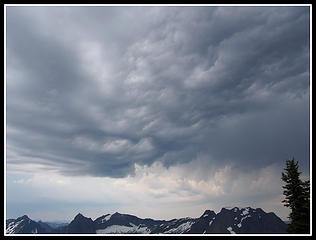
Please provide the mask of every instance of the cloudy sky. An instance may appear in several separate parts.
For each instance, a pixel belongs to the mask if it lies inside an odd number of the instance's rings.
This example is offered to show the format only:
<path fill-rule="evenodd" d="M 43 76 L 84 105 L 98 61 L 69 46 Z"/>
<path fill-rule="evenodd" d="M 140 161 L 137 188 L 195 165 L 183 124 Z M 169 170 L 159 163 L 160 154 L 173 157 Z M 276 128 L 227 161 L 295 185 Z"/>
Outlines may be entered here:
<path fill-rule="evenodd" d="M 282 184 L 281 176 L 286 160 L 293 157 L 298 160 L 303 179 L 309 178 L 310 128 L 310 17 L 309 6 L 288 7 L 284 6 L 264 7 L 210 6 L 196 7 L 146 6 L 131 7 L 125 6 L 39 7 L 7 6 L 6 11 L 6 207 L 7 219 L 25 214 L 34 219 L 51 220 L 70 220 L 79 212 L 93 219 L 104 214 L 118 212 L 157 219 L 169 219 L 189 216 L 198 218 L 207 208 L 217 212 L 224 206 L 260 207 L 267 212 L 273 211 L 283 219 L 287 220 L 288 210 L 282 204 Z"/>

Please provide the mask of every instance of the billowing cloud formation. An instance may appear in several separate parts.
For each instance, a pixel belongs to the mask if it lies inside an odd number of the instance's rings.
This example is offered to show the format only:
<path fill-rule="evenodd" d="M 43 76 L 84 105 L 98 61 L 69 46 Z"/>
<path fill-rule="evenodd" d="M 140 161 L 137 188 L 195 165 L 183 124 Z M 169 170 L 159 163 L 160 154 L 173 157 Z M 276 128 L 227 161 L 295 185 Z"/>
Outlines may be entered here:
<path fill-rule="evenodd" d="M 309 7 L 99 7 L 26 7 L 8 6 L 6 10 L 6 78 L 6 134 L 7 173 L 34 171 L 35 177 L 42 172 L 53 172 L 67 178 L 72 176 L 111 179 L 111 188 L 121 181 L 124 186 L 129 184 L 134 192 L 142 185 L 145 193 L 158 199 L 182 199 L 178 194 L 183 193 L 183 198 L 206 203 L 206 199 L 223 203 L 223 199 L 250 199 L 258 201 L 265 196 L 280 198 L 275 187 L 271 191 L 265 186 L 272 186 L 272 178 L 281 193 L 279 176 L 286 159 L 293 157 L 299 160 L 301 169 L 307 176 L 309 171 L 310 130 L 309 113 L 310 58 Z M 252 197 L 241 190 L 245 184 L 256 193 Z M 141 172 L 147 172 L 143 179 Z"/>
<path fill-rule="evenodd" d="M 309 9 L 304 7 L 74 7 L 7 7 L 7 162 L 9 166 L 31 162 L 58 169 L 62 174 L 122 177 L 134 171 L 134 164 L 150 164 L 157 160 L 168 166 L 181 162 L 190 162 L 200 153 L 212 155 L 212 164 L 219 165 L 232 161 L 244 166 L 263 167 L 274 162 L 283 162 L 287 157 L 296 156 L 307 168 L 309 159 Z"/>

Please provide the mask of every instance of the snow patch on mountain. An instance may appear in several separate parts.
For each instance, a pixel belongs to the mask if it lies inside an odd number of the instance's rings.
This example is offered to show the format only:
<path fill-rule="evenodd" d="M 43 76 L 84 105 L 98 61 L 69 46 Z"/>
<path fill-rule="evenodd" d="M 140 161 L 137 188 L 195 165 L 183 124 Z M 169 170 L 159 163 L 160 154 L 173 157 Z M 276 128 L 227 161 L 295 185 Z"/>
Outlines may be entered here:
<path fill-rule="evenodd" d="M 251 217 L 250 213 L 249 215 L 242 217 L 240 223 L 237 224 L 237 225 L 240 229 L 242 226 L 242 222 L 247 218 Z"/>
<path fill-rule="evenodd" d="M 227 229 L 231 234 L 235 234 L 235 232 L 233 231 L 231 226 L 227 227 Z"/>
<path fill-rule="evenodd" d="M 249 214 L 249 209 L 251 208 L 248 207 L 244 209 L 242 209 L 243 211 L 241 215 L 245 216 L 245 215 Z"/>
<path fill-rule="evenodd" d="M 163 233 L 183 233 L 189 230 L 190 230 L 191 226 L 195 223 L 190 221 L 188 222 L 186 222 L 182 224 L 175 228 L 169 230 Z"/>
<path fill-rule="evenodd" d="M 96 232 L 98 234 L 107 234 L 112 233 L 110 234 L 128 233 L 141 233 L 146 234 L 150 233 L 150 229 L 146 228 L 148 227 L 143 227 L 139 225 L 137 225 L 130 223 L 130 226 L 114 225 L 112 225 L 104 229 L 97 229 Z"/>
<path fill-rule="evenodd" d="M 252 216 L 250 215 L 246 215 L 248 216 L 245 216 L 241 218 L 241 222 L 239 223 L 241 223 L 247 218 Z"/>
<path fill-rule="evenodd" d="M 16 232 L 16 230 L 19 226 L 24 220 L 23 219 L 19 221 L 15 223 L 16 222 L 11 222 L 8 226 L 6 230 L 6 231 L 7 234 L 11 234 Z"/>
<path fill-rule="evenodd" d="M 108 214 L 100 221 L 103 223 L 107 221 L 111 218 L 112 214 Z"/>

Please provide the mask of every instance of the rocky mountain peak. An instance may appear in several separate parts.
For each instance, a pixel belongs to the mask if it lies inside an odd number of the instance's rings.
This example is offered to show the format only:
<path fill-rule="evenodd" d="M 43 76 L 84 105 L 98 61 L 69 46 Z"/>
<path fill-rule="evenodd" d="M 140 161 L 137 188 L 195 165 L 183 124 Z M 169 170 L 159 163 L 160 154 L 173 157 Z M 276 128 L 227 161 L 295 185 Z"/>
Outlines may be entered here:
<path fill-rule="evenodd" d="M 74 220 L 84 219 L 87 217 L 84 216 L 80 213 L 79 213 L 75 216 Z"/>
<path fill-rule="evenodd" d="M 189 217 L 169 220 L 164 220 L 142 219 L 132 215 L 126 214 L 121 214 L 117 212 L 113 214 L 107 214 L 97 218 L 95 221 L 78 213 L 71 222 L 67 225 L 57 229 L 50 228 L 44 223 L 40 222 L 36 222 L 30 219 L 25 215 L 17 219 L 8 219 L 6 223 L 7 227 L 7 233 L 46 233 L 49 231 L 56 233 L 73 234 L 71 233 L 90 234 L 124 233 L 165 234 L 173 233 L 180 234 L 198 234 L 239 233 L 286 233 L 286 224 L 278 216 L 271 212 L 267 213 L 259 208 L 254 209 L 250 207 L 241 208 L 237 207 L 226 207 L 216 214 L 213 210 L 205 210 L 203 214 L 197 218 L 193 218 Z"/>

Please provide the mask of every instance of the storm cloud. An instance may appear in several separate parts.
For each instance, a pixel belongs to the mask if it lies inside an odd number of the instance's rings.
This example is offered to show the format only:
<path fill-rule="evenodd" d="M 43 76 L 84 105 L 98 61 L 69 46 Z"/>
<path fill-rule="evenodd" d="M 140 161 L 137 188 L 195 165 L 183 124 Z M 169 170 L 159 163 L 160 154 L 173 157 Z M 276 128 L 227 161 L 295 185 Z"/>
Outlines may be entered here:
<path fill-rule="evenodd" d="M 38 169 L 45 171 L 54 171 L 64 176 L 81 176 L 123 178 L 137 175 L 137 169 L 160 165 L 167 171 L 172 171 L 173 167 L 187 166 L 181 176 L 187 175 L 196 165 L 203 166 L 192 178 L 206 181 L 218 170 L 232 166 L 240 175 L 276 166 L 280 169 L 288 158 L 296 157 L 305 175 L 309 173 L 310 129 L 309 115 L 310 85 L 310 18 L 309 7 L 268 7 L 218 7 L 214 6 L 196 7 L 136 7 L 94 6 L 78 7 L 8 6 L 6 10 L 6 162 L 8 172 Z"/>

